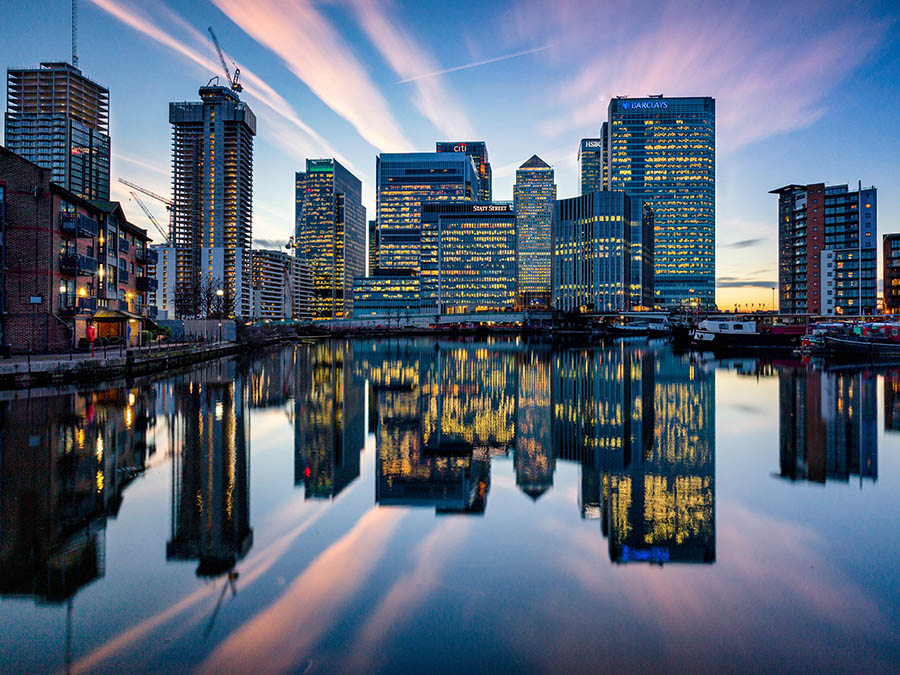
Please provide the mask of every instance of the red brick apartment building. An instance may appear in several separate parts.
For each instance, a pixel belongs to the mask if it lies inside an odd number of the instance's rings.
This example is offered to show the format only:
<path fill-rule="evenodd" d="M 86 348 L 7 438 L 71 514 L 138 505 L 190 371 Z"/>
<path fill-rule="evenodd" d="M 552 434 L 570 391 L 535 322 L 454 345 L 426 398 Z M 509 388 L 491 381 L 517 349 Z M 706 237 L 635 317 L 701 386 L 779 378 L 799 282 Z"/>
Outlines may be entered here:
<path fill-rule="evenodd" d="M 51 172 L 0 146 L 0 346 L 13 353 L 66 352 L 87 336 L 88 325 L 94 325 L 96 337 L 121 337 L 133 345 L 138 343 L 142 329 L 151 324 L 153 311 L 146 304 L 147 291 L 157 283 L 146 271 L 156 253 L 149 249 L 146 231 L 129 223 L 117 202 L 85 201 L 50 181 Z"/>

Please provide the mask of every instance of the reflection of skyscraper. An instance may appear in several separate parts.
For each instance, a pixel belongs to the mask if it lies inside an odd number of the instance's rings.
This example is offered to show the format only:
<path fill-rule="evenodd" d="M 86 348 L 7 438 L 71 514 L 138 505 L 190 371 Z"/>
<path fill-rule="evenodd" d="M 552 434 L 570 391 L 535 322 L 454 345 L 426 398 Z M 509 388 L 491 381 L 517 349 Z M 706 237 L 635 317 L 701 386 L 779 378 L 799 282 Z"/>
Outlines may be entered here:
<path fill-rule="evenodd" d="M 900 431 L 900 371 L 895 370 L 884 374 L 884 431 Z"/>
<path fill-rule="evenodd" d="M 295 399 L 295 484 L 304 483 L 306 498 L 334 498 L 358 477 L 360 470 L 360 456 L 364 443 L 365 406 L 363 382 L 355 378 L 353 372 L 353 348 L 351 343 L 334 341 L 298 346 L 298 393 Z"/>
<path fill-rule="evenodd" d="M 796 369 L 779 370 L 780 422 L 780 476 L 793 481 L 801 480 L 824 483 L 830 480 L 847 481 L 851 475 L 877 480 L 877 401 L 875 376 L 863 371 L 827 372 Z"/>
<path fill-rule="evenodd" d="M 141 472 L 148 452 L 146 433 L 152 421 L 147 404 L 147 392 L 119 388 L 74 395 L 36 396 L 0 403 L 0 581 L 0 594 L 29 595 L 55 603 L 69 598 L 85 585 L 104 575 L 104 532 L 107 518 L 117 515 L 126 486 Z"/>
<path fill-rule="evenodd" d="M 522 353 L 517 368 L 518 379 L 516 413 L 514 461 L 517 487 L 536 501 L 552 486 L 555 467 L 554 447 L 551 440 L 551 383 L 549 354 L 528 350 Z"/>
<path fill-rule="evenodd" d="M 177 410 L 172 421 L 174 432 L 172 471 L 173 510 L 171 538 L 166 547 L 167 559 L 198 559 L 197 574 L 203 576 L 219 575 L 231 570 L 251 547 L 253 539 L 249 516 L 249 421 L 246 417 L 244 375 L 238 371 L 235 361 L 218 361 L 180 377 L 172 388 Z"/>

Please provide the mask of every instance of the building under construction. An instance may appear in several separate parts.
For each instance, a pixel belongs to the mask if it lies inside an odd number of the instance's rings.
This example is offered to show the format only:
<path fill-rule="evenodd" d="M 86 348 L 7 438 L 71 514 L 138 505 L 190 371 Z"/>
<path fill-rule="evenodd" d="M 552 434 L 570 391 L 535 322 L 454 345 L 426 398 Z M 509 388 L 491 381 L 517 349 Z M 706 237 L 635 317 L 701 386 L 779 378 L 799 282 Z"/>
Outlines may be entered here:
<path fill-rule="evenodd" d="M 39 68 L 11 69 L 7 71 L 7 110 L 5 116 L 5 144 L 7 148 L 37 165 L 52 170 L 50 181 L 85 199 L 109 201 L 110 191 L 109 93 L 106 88 L 84 77 L 77 67 L 65 62 L 43 62 Z"/>
<path fill-rule="evenodd" d="M 204 317 L 214 312 L 237 318 L 250 318 L 252 314 L 250 251 L 252 239 L 252 206 L 253 138 L 256 132 L 256 118 L 249 106 L 231 88 L 209 85 L 199 88 L 200 102 L 172 102 L 169 107 L 169 120 L 173 127 L 172 160 L 173 190 L 172 243 L 175 249 L 175 312 L 178 317 Z"/>

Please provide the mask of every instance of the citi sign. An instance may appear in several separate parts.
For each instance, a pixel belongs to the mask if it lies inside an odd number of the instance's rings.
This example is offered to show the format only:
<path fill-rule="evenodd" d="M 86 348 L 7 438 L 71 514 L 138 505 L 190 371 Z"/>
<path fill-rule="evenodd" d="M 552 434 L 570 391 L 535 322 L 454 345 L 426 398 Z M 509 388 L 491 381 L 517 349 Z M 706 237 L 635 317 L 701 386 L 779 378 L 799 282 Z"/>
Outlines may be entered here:
<path fill-rule="evenodd" d="M 454 146 L 453 151 L 454 152 L 460 152 L 464 153 L 468 150 L 466 144 L 459 144 Z"/>
<path fill-rule="evenodd" d="M 623 110 L 634 109 L 668 109 L 668 101 L 661 101 L 655 100 L 653 101 L 622 101 L 621 106 Z"/>

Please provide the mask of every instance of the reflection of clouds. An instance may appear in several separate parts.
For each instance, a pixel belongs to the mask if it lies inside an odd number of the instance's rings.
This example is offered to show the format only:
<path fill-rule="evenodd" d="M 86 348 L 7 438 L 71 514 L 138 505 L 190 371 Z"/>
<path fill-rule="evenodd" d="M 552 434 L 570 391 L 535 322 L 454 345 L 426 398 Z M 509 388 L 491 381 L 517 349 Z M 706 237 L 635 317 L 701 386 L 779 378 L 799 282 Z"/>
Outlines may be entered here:
<path fill-rule="evenodd" d="M 602 541 L 591 531 L 566 531 L 565 538 L 571 549 L 558 557 L 561 567 L 569 572 L 583 590 L 608 607 L 611 615 L 620 612 L 629 616 L 635 636 L 652 630 L 664 653 L 657 655 L 687 666 L 693 658 L 697 667 L 706 668 L 713 662 L 720 664 L 745 659 L 744 666 L 759 665 L 760 652 L 787 659 L 786 663 L 805 663 L 811 670 L 853 666 L 843 644 L 835 641 L 823 646 L 822 629 L 840 630 L 849 645 L 896 639 L 891 627 L 874 602 L 819 551 L 827 543 L 811 530 L 755 513 L 735 503 L 726 503 L 719 516 L 729 522 L 729 527 L 719 529 L 716 567 L 617 567 L 608 574 L 598 574 L 597 567 L 604 559 Z M 568 647 L 563 643 L 553 648 L 561 651 Z M 630 648 L 626 641 L 620 645 L 624 651 Z M 716 634 L 728 638 L 716 642 Z M 631 662 L 636 654 L 629 652 L 627 657 Z M 685 645 L 698 645 L 696 652 Z M 714 615 L 716 626 L 709 625 Z"/>
<path fill-rule="evenodd" d="M 217 598 L 220 590 L 217 586 L 204 586 L 167 608 L 151 616 L 107 641 L 98 648 L 72 665 L 72 672 L 81 672 L 94 670 L 102 663 L 120 652 L 133 647 L 138 641 L 146 638 L 154 631 L 182 615 L 177 634 L 169 633 L 170 641 L 186 633 L 208 615 L 209 608 Z M 269 570 L 285 553 L 294 541 L 326 512 L 328 508 L 308 509 L 300 499 L 296 499 L 269 520 L 269 526 L 294 522 L 302 516 L 301 511 L 306 512 L 306 519 L 265 547 L 250 555 L 241 565 L 239 582 L 239 589 L 244 590 Z M 183 615 L 194 608 L 199 610 L 188 620 Z"/>
<path fill-rule="evenodd" d="M 257 674 L 294 671 L 324 634 L 332 629 L 349 602 L 358 594 L 376 564 L 386 552 L 393 532 L 406 514 L 401 510 L 373 508 L 360 518 L 350 532 L 330 546 L 309 565 L 284 591 L 277 601 L 231 634 L 202 664 L 201 670 L 216 672 L 246 672 L 252 670 Z"/>
<path fill-rule="evenodd" d="M 462 542 L 471 530 L 471 521 L 464 519 L 446 519 L 441 521 L 411 554 L 415 561 L 415 569 L 409 574 L 399 576 L 381 602 L 370 615 L 362 629 L 359 640 L 353 646 L 350 670 L 369 672 L 377 670 L 382 665 L 378 660 L 381 655 L 380 646 L 393 630 L 398 635 L 402 630 L 401 622 L 407 621 L 414 612 L 431 599 L 429 595 L 444 579 L 448 560 L 455 555 L 459 555 Z"/>

